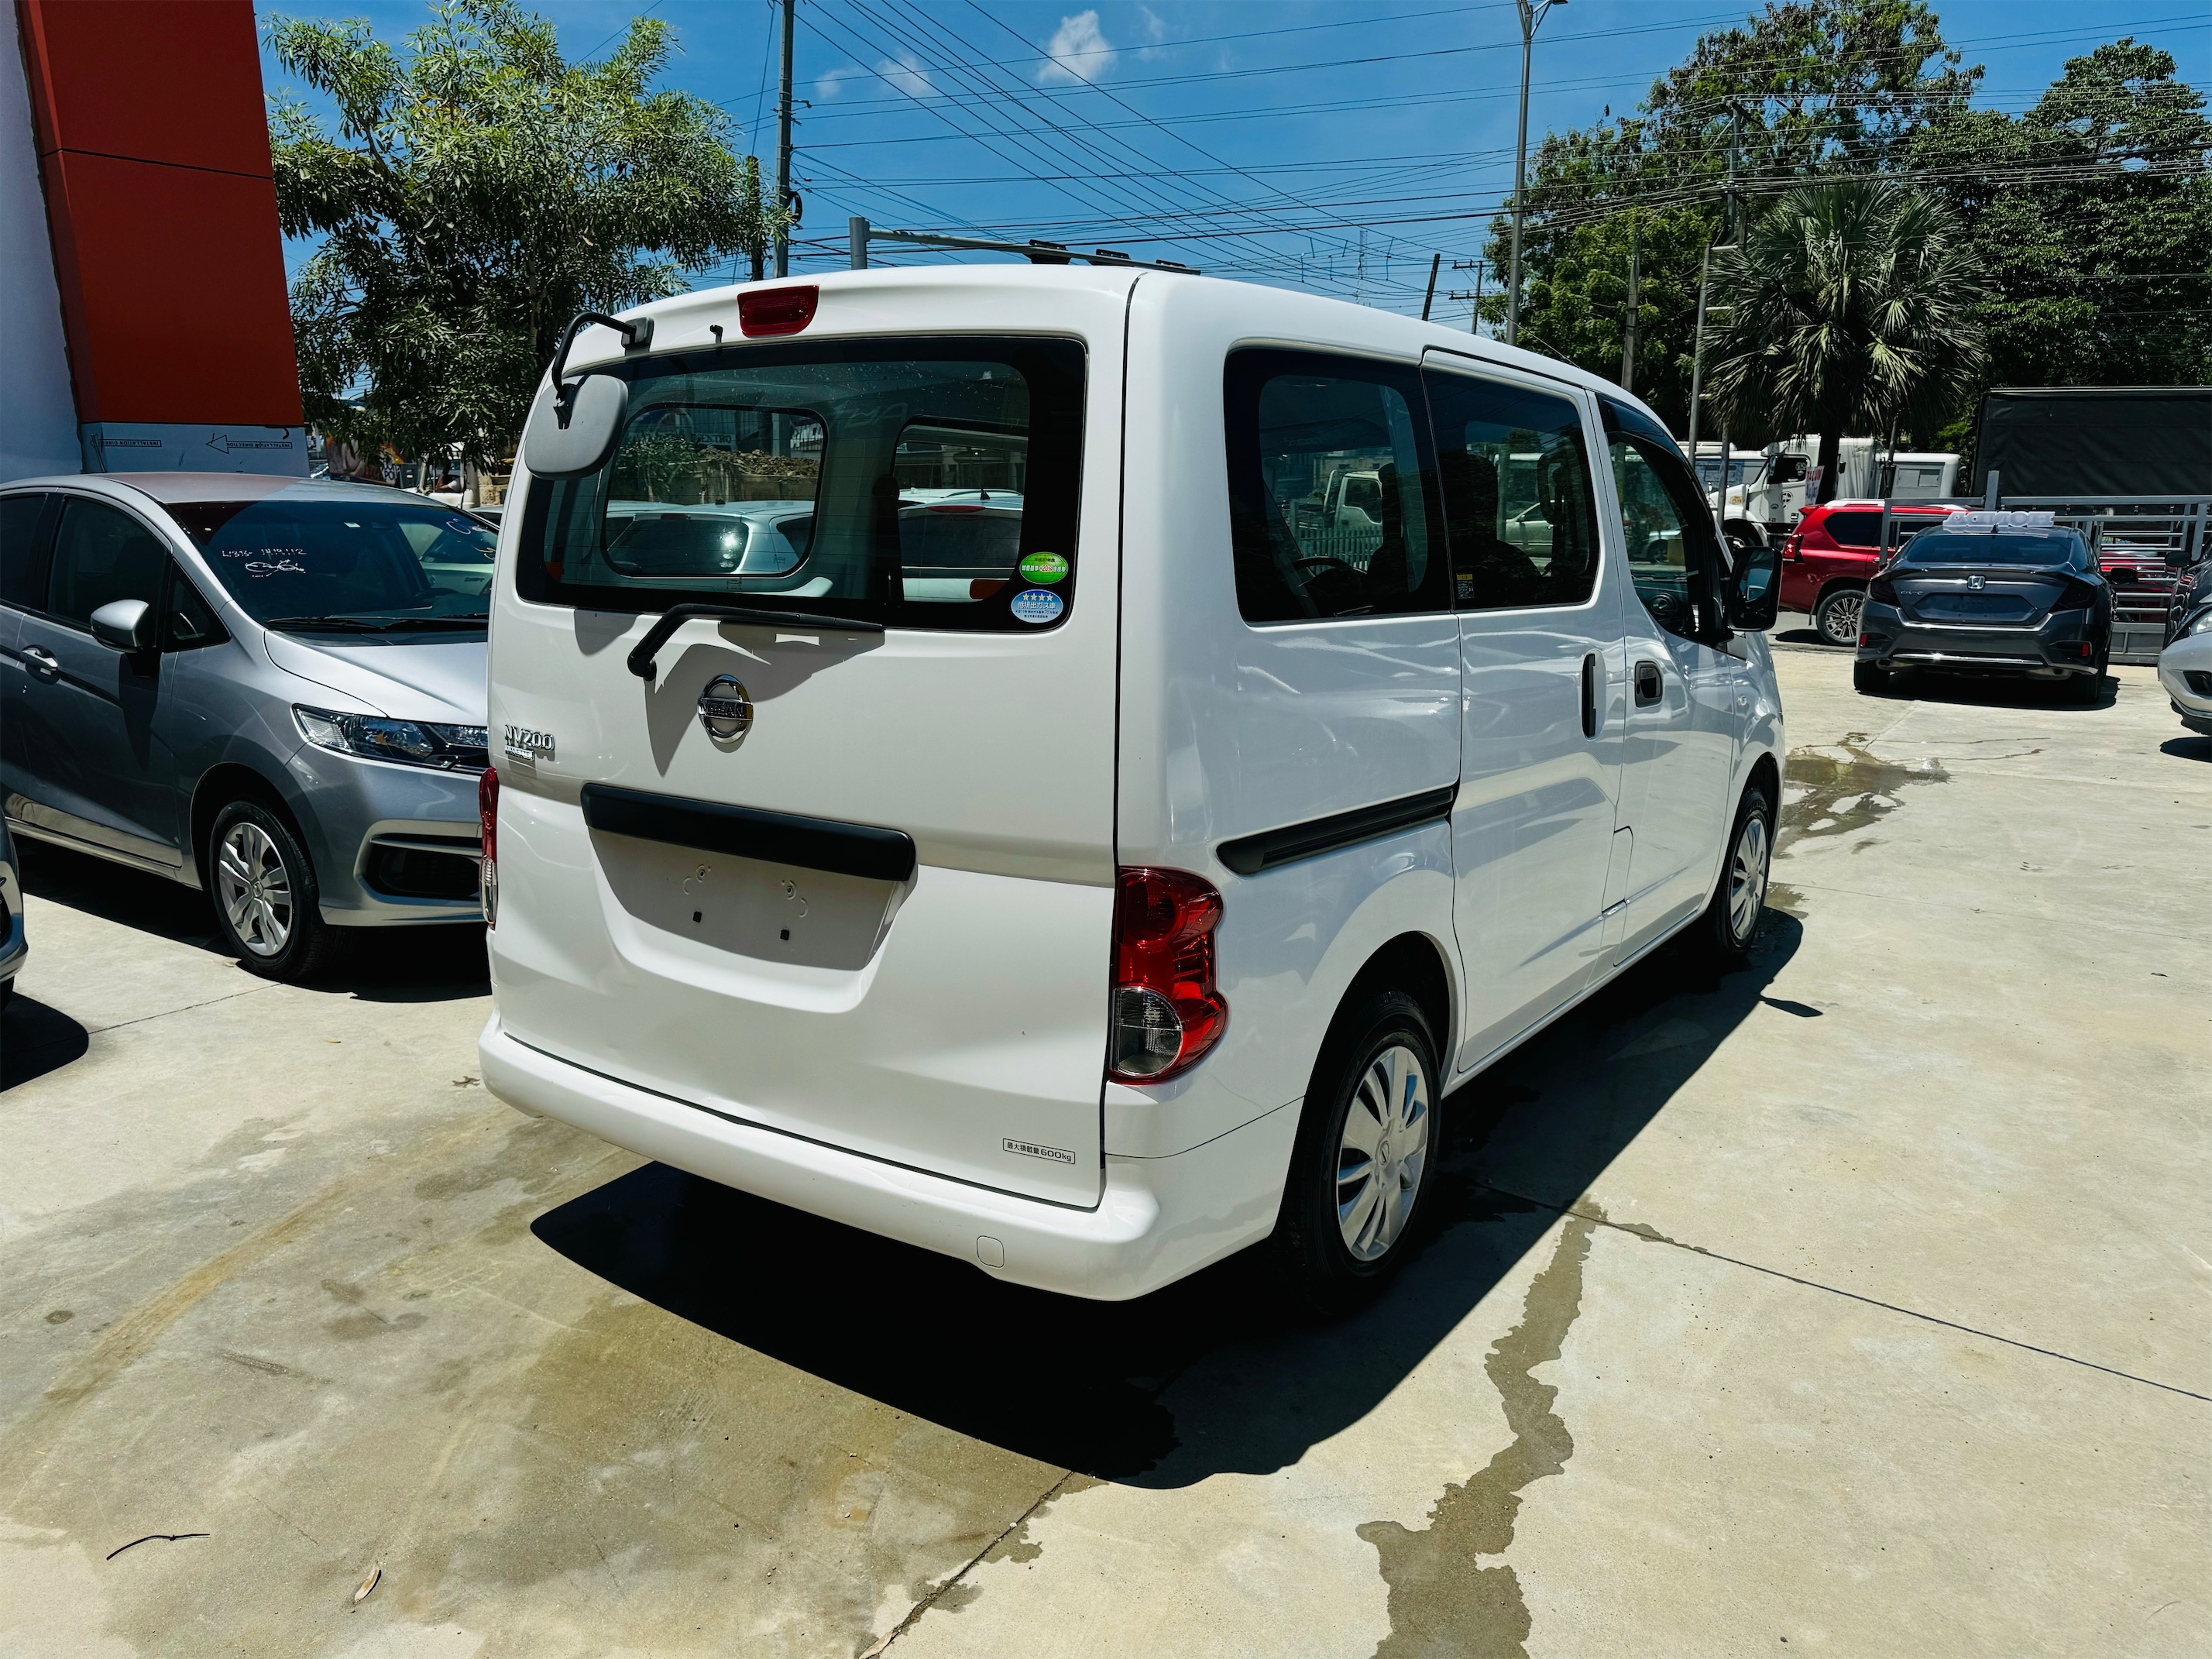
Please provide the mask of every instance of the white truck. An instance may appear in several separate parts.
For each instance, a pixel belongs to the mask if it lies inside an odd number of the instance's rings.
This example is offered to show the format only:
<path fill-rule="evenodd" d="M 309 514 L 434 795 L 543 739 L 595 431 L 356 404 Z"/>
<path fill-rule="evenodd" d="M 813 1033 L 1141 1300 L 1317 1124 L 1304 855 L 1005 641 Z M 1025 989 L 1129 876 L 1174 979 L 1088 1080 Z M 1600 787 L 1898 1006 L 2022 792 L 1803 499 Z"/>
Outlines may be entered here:
<path fill-rule="evenodd" d="M 1748 523 L 1769 538 L 1787 534 L 1806 507 L 1818 499 L 1820 435 L 1814 433 L 1770 443 L 1756 450 L 1728 448 L 1726 489 L 1723 497 L 1723 444 L 1700 441 L 1694 461 L 1709 500 L 1733 531 Z M 1836 497 L 1942 500 L 1956 494 L 1960 457 L 1952 453 L 1891 452 L 1874 439 L 1845 437 L 1840 441 Z"/>

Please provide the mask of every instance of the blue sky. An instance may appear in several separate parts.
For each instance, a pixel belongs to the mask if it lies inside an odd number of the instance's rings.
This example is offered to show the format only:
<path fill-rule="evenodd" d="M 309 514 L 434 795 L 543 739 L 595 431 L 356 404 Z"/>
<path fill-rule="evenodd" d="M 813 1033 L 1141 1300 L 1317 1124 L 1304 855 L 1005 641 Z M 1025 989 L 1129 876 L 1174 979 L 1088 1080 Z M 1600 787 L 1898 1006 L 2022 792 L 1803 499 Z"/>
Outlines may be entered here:
<path fill-rule="evenodd" d="M 842 265 L 848 215 L 884 225 L 1102 246 L 1418 313 L 1433 253 L 1445 256 L 1436 315 L 1464 319 L 1474 272 L 1450 267 L 1478 254 L 1485 218 L 1510 190 L 1521 37 L 1513 1 L 1380 0 L 1376 6 L 1273 0 L 1035 4 L 1024 0 L 801 0 L 795 42 L 797 179 L 806 205 L 795 270 Z M 1945 39 L 1986 71 L 1978 102 L 2017 112 L 2031 104 L 2070 57 L 2124 34 L 2165 47 L 2194 85 L 2212 83 L 2212 17 L 2200 0 L 1957 0 L 1937 7 Z M 1624 112 L 1706 31 L 1742 20 L 1744 6 L 1575 0 L 1553 10 L 1539 32 L 1532 81 L 1529 139 Z M 762 0 L 554 0 L 534 8 L 555 19 L 572 57 L 603 52 L 641 9 L 674 25 L 678 49 L 665 79 L 728 110 L 733 144 L 774 164 L 775 9 Z M 424 20 L 423 0 L 269 5 L 260 14 L 365 17 L 393 41 Z M 896 263 L 961 256 L 928 254 L 898 249 Z M 285 84 L 281 70 L 264 61 L 269 88 Z"/>

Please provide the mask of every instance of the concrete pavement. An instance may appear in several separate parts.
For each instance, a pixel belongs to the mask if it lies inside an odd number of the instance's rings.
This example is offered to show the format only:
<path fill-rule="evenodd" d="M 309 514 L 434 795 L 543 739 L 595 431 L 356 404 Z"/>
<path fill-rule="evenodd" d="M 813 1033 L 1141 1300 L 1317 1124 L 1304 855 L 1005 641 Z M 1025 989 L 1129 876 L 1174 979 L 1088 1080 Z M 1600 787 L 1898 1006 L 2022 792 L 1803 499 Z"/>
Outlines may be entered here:
<path fill-rule="evenodd" d="M 0 1650 L 23 1655 L 2175 1655 L 2210 1650 L 2205 1088 L 2212 742 L 2183 733 L 2146 670 L 2124 669 L 2111 707 L 2076 710 L 2032 688 L 1852 693 L 1847 657 L 1786 647 L 1779 656 L 1795 753 L 1775 902 L 1753 971 L 1717 979 L 1662 955 L 1462 1092 L 1446 1225 L 1380 1306 L 1327 1329 L 1285 1325 L 1240 1261 L 1125 1307 L 1067 1303 L 705 1185 L 489 1102 L 473 1073 L 485 995 L 475 942 L 378 951 L 342 988 L 270 988 L 214 953 L 198 896 L 42 848 L 27 849 L 33 958 L 1 1036 Z"/>

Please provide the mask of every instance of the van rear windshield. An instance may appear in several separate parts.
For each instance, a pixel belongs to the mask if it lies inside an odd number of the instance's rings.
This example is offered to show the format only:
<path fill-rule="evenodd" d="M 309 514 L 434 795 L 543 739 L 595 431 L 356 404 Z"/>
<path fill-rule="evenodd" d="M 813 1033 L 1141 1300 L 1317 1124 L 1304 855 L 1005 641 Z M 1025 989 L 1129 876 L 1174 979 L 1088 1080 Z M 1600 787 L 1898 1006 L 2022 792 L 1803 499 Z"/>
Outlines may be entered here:
<path fill-rule="evenodd" d="M 618 611 L 661 611 L 678 603 L 752 604 L 930 629 L 1023 631 L 1061 621 L 1074 600 L 1085 360 L 1078 342 L 988 337 L 750 345 L 642 359 L 603 369 L 629 381 L 624 428 L 605 468 L 583 478 L 531 481 L 514 577 L 524 600 Z"/>

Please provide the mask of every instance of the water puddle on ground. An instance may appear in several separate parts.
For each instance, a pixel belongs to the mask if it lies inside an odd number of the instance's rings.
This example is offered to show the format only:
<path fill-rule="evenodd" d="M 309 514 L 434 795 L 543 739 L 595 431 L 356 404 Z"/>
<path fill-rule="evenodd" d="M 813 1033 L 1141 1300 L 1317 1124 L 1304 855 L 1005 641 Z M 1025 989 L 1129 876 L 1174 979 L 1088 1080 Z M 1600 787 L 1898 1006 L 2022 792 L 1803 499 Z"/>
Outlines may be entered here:
<path fill-rule="evenodd" d="M 1796 793 L 1783 808 L 1780 825 L 1784 844 L 1798 840 L 1854 834 L 1879 823 L 1899 806 L 1900 793 L 1909 785 L 1948 782 L 1950 775 L 1940 762 L 1932 759 L 1916 764 L 1881 760 L 1871 753 L 1869 733 L 1851 732 L 1836 745 L 1790 751 L 1784 772 L 1789 790 Z"/>
<path fill-rule="evenodd" d="M 1553 1407 L 1559 1389 L 1534 1377 L 1536 1368 L 1559 1359 L 1581 1306 L 1584 1265 L 1599 1218 L 1569 1213 L 1548 1261 L 1529 1286 L 1521 1321 L 1494 1344 L 1485 1363 L 1515 1439 L 1466 1482 L 1448 1486 L 1431 1512 L 1428 1527 L 1417 1530 L 1390 1521 L 1363 1524 L 1357 1534 L 1376 1548 L 1388 1591 L 1391 1632 L 1376 1650 L 1376 1659 L 1524 1659 L 1532 1620 L 1512 1565 L 1475 1565 L 1478 1558 L 1503 1556 L 1513 1541 L 1523 1490 L 1534 1481 L 1562 1472 L 1575 1449 L 1572 1436 Z"/>

